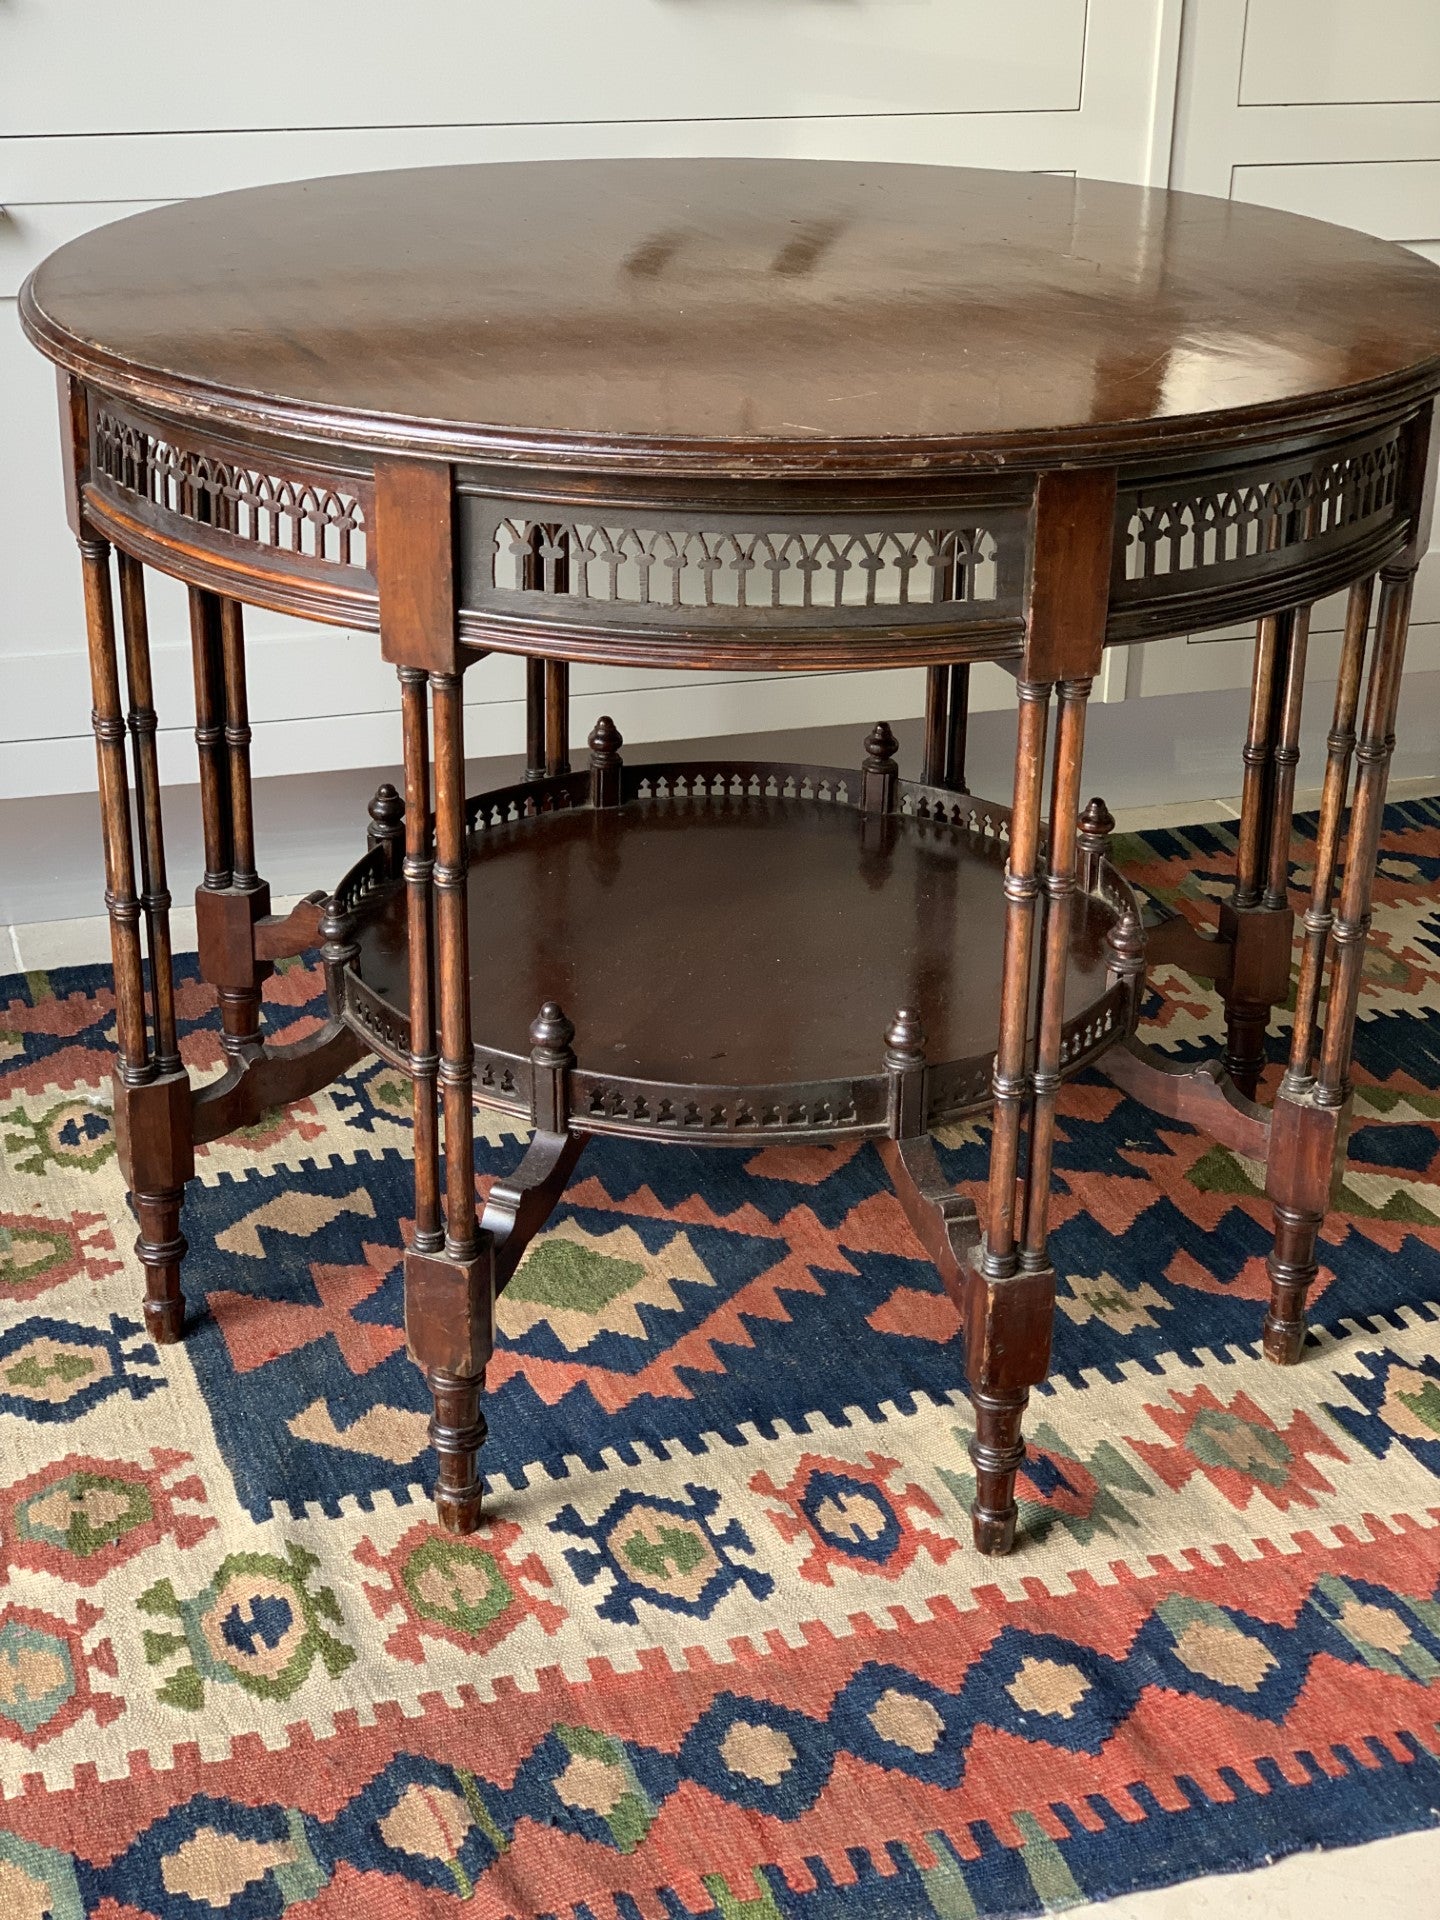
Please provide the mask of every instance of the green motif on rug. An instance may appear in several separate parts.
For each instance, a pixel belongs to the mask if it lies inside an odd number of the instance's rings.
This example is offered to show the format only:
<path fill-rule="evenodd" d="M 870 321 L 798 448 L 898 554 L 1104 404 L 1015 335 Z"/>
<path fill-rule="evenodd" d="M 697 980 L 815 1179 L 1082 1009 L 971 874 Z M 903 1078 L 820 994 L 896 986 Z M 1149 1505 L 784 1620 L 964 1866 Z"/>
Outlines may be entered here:
<path fill-rule="evenodd" d="M 1375 1175 L 1351 1166 L 1342 1180 L 1334 1211 L 1351 1217 L 1433 1228 L 1440 1219 L 1440 1209 L 1424 1205 L 1416 1196 L 1418 1191 L 1435 1192 L 1428 1183 L 1406 1181 L 1392 1174 Z M 1264 1200 L 1265 1194 L 1262 1164 L 1245 1158 L 1222 1146 L 1214 1146 L 1201 1155 L 1189 1170 L 1187 1178 L 1197 1190 Z M 1383 1199 L 1368 1198 L 1363 1187 L 1389 1188 Z"/>
<path fill-rule="evenodd" d="M 156 1667 L 187 1651 L 191 1660 L 170 1675 L 156 1693 L 164 1703 L 193 1712 L 205 1705 L 205 1683 L 234 1684 L 260 1699 L 287 1700 L 305 1683 L 317 1661 L 333 1679 L 357 1659 L 356 1650 L 328 1630 L 344 1623 L 338 1603 L 330 1587 L 311 1589 L 310 1578 L 319 1563 L 315 1555 L 296 1543 L 287 1543 L 284 1556 L 244 1552 L 231 1554 L 222 1561 L 212 1581 L 192 1599 L 179 1599 L 168 1577 L 146 1590 L 136 1603 L 147 1613 L 177 1620 L 180 1630 L 144 1632 L 146 1663 Z"/>
<path fill-rule="evenodd" d="M 737 1896 L 731 1889 L 723 1875 L 707 1874 L 702 1877 L 703 1884 L 715 1903 L 713 1911 L 718 1920 L 785 1920 L 782 1913 L 765 1881 L 763 1868 L 751 1871 L 751 1880 L 758 1890 L 754 1898 Z"/>
<path fill-rule="evenodd" d="M 1027 1436 L 1027 1454 L 1016 1480 L 1019 1534 L 1028 1540 L 1040 1541 L 1058 1527 L 1082 1545 L 1140 1522 L 1121 1495 L 1152 1497 L 1155 1489 L 1110 1440 L 1101 1441 L 1086 1455 L 1068 1445 L 1048 1423 L 1039 1422 Z M 973 1470 L 956 1471 L 941 1466 L 935 1470 L 961 1507 L 968 1511 L 976 1494 Z M 951 1435 L 963 1449 L 969 1449 L 971 1430 L 957 1426 Z"/>
<path fill-rule="evenodd" d="M 514 1596 L 494 1556 L 469 1542 L 431 1535 L 406 1558 L 401 1574 L 404 1590 L 418 1616 L 461 1634 L 476 1636 L 492 1625 L 513 1604 Z"/>
<path fill-rule="evenodd" d="M 22 1105 L 3 1116 L 3 1144 L 16 1172 L 37 1175 L 68 1172 L 94 1173 L 116 1153 L 111 1116 L 84 1100 L 68 1098 L 32 1115 Z"/>
<path fill-rule="evenodd" d="M 1392 1594 L 1372 1585 L 1325 1573 L 1319 1576 L 1306 1603 L 1331 1624 L 1366 1665 L 1377 1671 L 1432 1687 L 1440 1677 L 1440 1660 L 1433 1649 L 1440 1644 L 1440 1603 L 1402 1594 Z"/>
<path fill-rule="evenodd" d="M 22 1298 L 38 1290 L 35 1283 L 53 1272 L 57 1278 L 75 1261 L 75 1239 L 71 1232 L 60 1226 L 49 1226 L 37 1220 L 27 1220 L 23 1226 L 13 1227 L 0 1222 L 0 1296 L 12 1293 Z"/>
<path fill-rule="evenodd" d="M 643 1278 L 645 1269 L 637 1262 L 616 1258 L 556 1237 L 541 1243 L 519 1270 L 511 1284 L 511 1298 L 566 1311 L 595 1314 Z"/>
<path fill-rule="evenodd" d="M 86 1560 L 119 1541 L 136 1528 L 149 1525 L 156 1517 L 151 1495 L 143 1481 L 81 1469 L 43 1487 L 16 1505 L 13 1522 L 18 1537 L 54 1547 Z"/>
<path fill-rule="evenodd" d="M 585 1726 L 561 1724 L 551 1730 L 566 1759 L 551 1783 L 555 1794 L 572 1815 L 586 1815 L 603 1823 L 617 1852 L 632 1853 L 646 1837 L 658 1809 L 639 1781 L 621 1742 Z"/>
<path fill-rule="evenodd" d="M 612 1333 L 647 1342 L 654 1340 L 653 1327 L 639 1309 L 679 1314 L 685 1306 L 676 1283 L 712 1289 L 716 1283 L 684 1232 L 676 1232 L 659 1251 L 651 1251 L 634 1227 L 627 1225 L 596 1232 L 568 1218 L 536 1237 L 507 1287 L 499 1311 L 499 1325 L 508 1338 L 517 1339 L 540 1327 L 570 1354 L 579 1353 L 601 1334 Z"/>

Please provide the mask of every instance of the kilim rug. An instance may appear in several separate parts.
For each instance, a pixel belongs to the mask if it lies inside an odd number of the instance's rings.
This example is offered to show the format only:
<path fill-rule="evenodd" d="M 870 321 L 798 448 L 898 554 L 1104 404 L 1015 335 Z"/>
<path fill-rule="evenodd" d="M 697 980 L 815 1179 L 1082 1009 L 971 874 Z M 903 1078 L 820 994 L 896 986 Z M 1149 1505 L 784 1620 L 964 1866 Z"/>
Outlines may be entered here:
<path fill-rule="evenodd" d="M 1056 1161 L 1054 1250 L 1061 1281 L 1052 1382 L 1032 1400 L 1018 1551 L 986 1563 L 968 1545 L 969 1427 L 956 1319 L 868 1147 L 703 1152 L 596 1142 L 505 1298 L 490 1387 L 489 1521 L 468 1541 L 441 1535 L 417 1483 L 428 1474 L 425 1394 L 402 1348 L 400 1251 L 410 1197 L 406 1083 L 378 1063 L 203 1154 L 188 1208 L 190 1339 L 158 1352 L 140 1325 L 140 1278 L 103 1102 L 113 1003 L 100 968 L 0 982 L 0 1912 L 9 1920 L 567 1915 L 835 1920 L 1049 1912 L 1126 1889 L 1433 1823 L 1440 1794 L 1440 802 L 1390 808 L 1359 1044 L 1353 1162 L 1324 1250 L 1305 1363 L 1282 1372 L 1258 1358 L 1268 1228 L 1259 1167 L 1137 1107 L 1095 1075 L 1067 1089 Z M 1129 872 L 1170 908 L 1194 912 L 1224 892 L 1233 835 L 1221 826 L 1122 842 Z M 1171 972 L 1152 1039 L 1196 1055 L 1218 1029 L 1210 992 Z M 298 1039 L 321 1017 L 317 974 L 294 963 L 267 990 L 273 1031 Z M 178 1001 L 191 1065 L 219 1068 L 209 997 L 188 966 Z M 516 1163 L 523 1133 L 491 1118 L 477 1148 L 481 1186 Z M 943 1163 L 964 1184 L 983 1177 L 983 1130 L 960 1126 L 941 1137 Z"/>

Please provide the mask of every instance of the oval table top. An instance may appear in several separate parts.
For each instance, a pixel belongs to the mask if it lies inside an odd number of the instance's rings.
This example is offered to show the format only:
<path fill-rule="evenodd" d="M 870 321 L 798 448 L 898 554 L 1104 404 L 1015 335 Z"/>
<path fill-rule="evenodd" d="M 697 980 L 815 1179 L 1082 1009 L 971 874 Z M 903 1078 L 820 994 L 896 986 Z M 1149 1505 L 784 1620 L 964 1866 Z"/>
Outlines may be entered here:
<path fill-rule="evenodd" d="M 651 470 L 707 464 L 804 471 L 830 458 L 915 471 L 944 461 L 1132 458 L 1183 444 L 1347 418 L 1440 388 L 1440 269 L 1392 244 L 1310 219 L 1207 197 L 1040 175 L 882 164 L 755 160 L 632 160 L 454 166 L 320 179 L 189 200 L 113 223 L 62 247 L 38 268 L 21 295 L 24 323 L 36 345 L 80 377 L 138 403 L 248 429 L 371 450 L 409 448 L 465 460 L 646 458 Z"/>

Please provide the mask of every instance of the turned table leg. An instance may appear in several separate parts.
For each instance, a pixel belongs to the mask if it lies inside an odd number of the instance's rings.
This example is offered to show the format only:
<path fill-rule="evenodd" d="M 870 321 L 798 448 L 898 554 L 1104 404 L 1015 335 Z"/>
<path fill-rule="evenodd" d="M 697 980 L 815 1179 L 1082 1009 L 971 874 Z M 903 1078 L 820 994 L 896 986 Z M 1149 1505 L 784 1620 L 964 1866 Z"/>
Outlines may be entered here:
<path fill-rule="evenodd" d="M 445 1144 L 444 1231 L 440 1247 L 432 1252 L 414 1248 L 406 1257 L 406 1322 L 411 1352 L 424 1370 L 435 1404 L 430 1434 L 438 1456 L 436 1507 L 441 1524 L 457 1532 L 470 1532 L 479 1522 L 482 1494 L 478 1457 L 487 1432 L 480 1402 L 493 1341 L 494 1269 L 492 1241 L 478 1224 L 473 1157 L 473 1059 L 470 1028 L 467 881 L 468 853 L 465 812 L 462 681 L 458 673 L 430 675 L 435 741 L 434 927 L 438 962 L 439 1081 Z M 412 997 L 430 975 L 411 953 Z M 430 1082 L 416 1077 L 417 1114 Z"/>
<path fill-rule="evenodd" d="M 1220 933 L 1228 953 L 1221 989 L 1226 1011 L 1225 1067 L 1242 1093 L 1253 1099 L 1264 1067 L 1266 1034 L 1272 1010 L 1288 997 L 1294 919 L 1288 902 L 1288 865 L 1309 619 L 1308 607 L 1267 616 L 1259 622 L 1246 744 L 1243 753 L 1242 811 L 1232 898 L 1221 908 Z"/>
<path fill-rule="evenodd" d="M 243 611 L 239 603 L 198 588 L 190 589 L 190 610 L 205 867 L 203 880 L 196 893 L 197 930 L 201 976 L 216 989 L 221 1015 L 223 1048 L 234 1059 L 245 1059 L 261 1046 L 262 985 L 274 968 L 256 953 L 256 923 L 270 915 L 269 889 L 256 870 L 248 701 Z"/>
<path fill-rule="evenodd" d="M 968 792 L 966 773 L 970 668 L 967 662 L 927 668 L 922 778 L 927 785 L 942 785 L 963 793 Z"/>
<path fill-rule="evenodd" d="M 129 702 L 128 732 L 133 743 L 143 896 L 137 892 L 126 759 L 127 720 L 121 704 L 108 542 L 81 535 L 86 614 L 116 1003 L 118 1058 L 113 1078 L 117 1151 L 138 1223 L 137 1253 L 145 1270 L 144 1320 L 153 1338 L 164 1344 L 179 1339 L 185 1318 L 179 1271 L 187 1246 L 179 1224 L 184 1188 L 194 1169 L 190 1084 L 178 1052 L 172 982 L 166 882 L 148 636 L 142 570 L 131 560 L 121 562 L 121 597 Z M 150 951 L 150 1013 L 148 1025 L 140 930 L 143 917 Z"/>
<path fill-rule="evenodd" d="M 1343 1159 L 1351 1098 L 1349 1073 L 1403 663 L 1414 574 L 1412 563 L 1383 569 L 1358 744 L 1354 730 L 1372 589 L 1368 580 L 1352 588 L 1321 809 L 1311 901 L 1304 918 L 1305 935 L 1289 1063 L 1274 1106 L 1266 1185 L 1275 1214 L 1275 1240 L 1268 1262 L 1271 1296 L 1263 1330 L 1266 1356 L 1281 1365 L 1298 1361 L 1305 1341 L 1305 1301 L 1317 1272 L 1317 1239 Z M 1331 907 L 1352 744 L 1357 772 L 1337 910 Z M 1318 1005 L 1328 947 L 1329 979 L 1322 1033 L 1319 1029 Z"/>
<path fill-rule="evenodd" d="M 1000 1034 L 994 1077 L 996 1107 L 989 1176 L 987 1233 L 971 1270 L 966 1302 L 967 1364 L 976 1419 L 972 1455 L 977 1477 L 973 1520 L 976 1544 L 985 1552 L 1007 1552 L 1013 1544 L 1016 1522 L 1015 1477 L 1025 1455 L 1020 1426 L 1030 1390 L 1048 1368 L 1056 1281 L 1048 1250 L 1048 1218 L 1071 924 L 1078 881 L 1079 799 L 1085 716 L 1091 681 L 1078 678 L 1059 681 L 1047 856 L 1042 876 L 1038 859 L 1039 818 L 1049 686 L 1022 682 L 1020 734 L 1006 891 L 1007 911 Z M 1044 899 L 1039 943 L 1038 1000 L 1032 1069 L 1025 1072 L 1037 903 Z M 1028 1158 L 1023 1186 L 1017 1186 L 1021 1125 L 1029 1105 Z"/>

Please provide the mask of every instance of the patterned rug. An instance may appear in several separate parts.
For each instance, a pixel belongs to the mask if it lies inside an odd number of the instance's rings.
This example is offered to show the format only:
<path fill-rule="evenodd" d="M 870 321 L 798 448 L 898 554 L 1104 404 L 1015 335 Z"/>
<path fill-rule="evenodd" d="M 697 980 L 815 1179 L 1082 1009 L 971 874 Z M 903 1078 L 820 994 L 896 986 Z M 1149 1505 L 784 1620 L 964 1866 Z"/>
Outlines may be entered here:
<path fill-rule="evenodd" d="M 1052 1382 L 1032 1400 L 1018 1551 L 986 1563 L 968 1546 L 969 1424 L 956 1319 L 868 1147 L 709 1152 L 597 1142 L 505 1297 L 490 1392 L 489 1521 L 468 1541 L 442 1536 L 416 1483 L 428 1474 L 425 1394 L 402 1348 L 400 1251 L 410 1200 L 406 1084 L 380 1064 L 204 1153 L 187 1212 L 191 1337 L 164 1352 L 150 1345 L 103 1096 L 113 1005 L 99 968 L 0 981 L 0 1908 L 7 1920 L 466 1914 L 825 1920 L 1027 1913 L 1431 1823 L 1440 1807 L 1440 904 L 1440 802 L 1390 808 L 1360 1038 L 1353 1165 L 1326 1240 L 1305 1364 L 1282 1372 L 1258 1358 L 1268 1228 L 1259 1168 L 1087 1078 L 1066 1090 L 1057 1152 L 1054 1251 L 1062 1277 Z M 1196 913 L 1224 892 L 1233 837 L 1223 826 L 1122 841 L 1122 862 L 1166 907 Z M 1171 971 L 1152 1040 L 1198 1056 L 1218 1029 L 1213 996 Z M 318 977 L 294 963 L 267 990 L 273 1031 L 294 1040 L 319 1020 Z M 188 965 L 178 1000 L 191 1066 L 220 1066 L 209 997 Z M 984 1131 L 966 1125 L 941 1136 L 946 1169 L 973 1189 L 984 1173 Z M 477 1148 L 481 1186 L 516 1163 L 523 1133 L 491 1118 Z"/>

